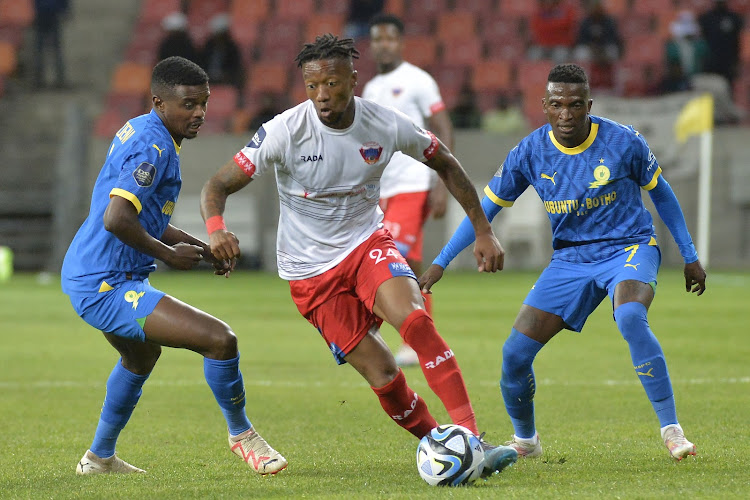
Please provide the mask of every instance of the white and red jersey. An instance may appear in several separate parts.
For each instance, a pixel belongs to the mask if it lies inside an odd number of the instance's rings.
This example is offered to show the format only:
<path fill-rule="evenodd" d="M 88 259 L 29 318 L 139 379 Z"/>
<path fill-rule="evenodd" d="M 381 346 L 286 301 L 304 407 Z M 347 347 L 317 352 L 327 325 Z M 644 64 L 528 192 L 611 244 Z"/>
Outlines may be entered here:
<path fill-rule="evenodd" d="M 401 151 L 419 161 L 426 161 L 438 151 L 438 141 L 433 134 L 418 127 L 405 115 L 395 110 L 355 97 L 355 117 L 351 126 L 342 130 L 328 128 L 319 120 L 313 102 L 308 100 L 278 115 L 261 127 L 247 146 L 234 156 L 235 163 L 251 178 L 256 178 L 270 170 L 275 171 L 280 204 L 280 216 L 277 238 L 277 264 L 280 277 L 287 280 L 305 279 L 322 273 L 334 267 L 381 226 L 383 214 L 378 205 L 380 194 L 380 179 L 384 169 L 396 151 Z"/>
<path fill-rule="evenodd" d="M 362 97 L 385 106 L 391 106 L 409 116 L 417 125 L 424 128 L 428 118 L 445 108 L 437 83 L 427 72 L 416 66 L 404 61 L 391 72 L 377 75 L 364 86 Z M 388 198 L 397 194 L 430 190 L 436 179 L 436 174 L 428 167 L 401 154 L 395 154 L 381 180 L 381 197 Z"/>

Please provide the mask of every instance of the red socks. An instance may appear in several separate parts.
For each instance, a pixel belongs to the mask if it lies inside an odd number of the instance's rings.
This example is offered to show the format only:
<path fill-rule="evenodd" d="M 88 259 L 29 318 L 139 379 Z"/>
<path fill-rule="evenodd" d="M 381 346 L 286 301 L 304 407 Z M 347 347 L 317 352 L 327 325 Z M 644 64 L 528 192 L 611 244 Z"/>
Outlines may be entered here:
<path fill-rule="evenodd" d="M 400 329 L 401 338 L 416 351 L 424 374 L 429 386 L 441 400 L 454 423 L 466 427 L 478 436 L 478 430 L 475 417 L 464 381 L 460 369 L 452 351 L 436 330 L 432 319 L 425 310 L 417 309 L 410 314 L 403 323 Z"/>
<path fill-rule="evenodd" d="M 419 439 L 428 434 L 430 430 L 438 425 L 430 413 L 424 400 L 408 387 L 403 373 L 400 369 L 398 375 L 390 382 L 384 386 L 379 388 L 372 387 L 386 413 L 399 425 L 411 433 Z"/>

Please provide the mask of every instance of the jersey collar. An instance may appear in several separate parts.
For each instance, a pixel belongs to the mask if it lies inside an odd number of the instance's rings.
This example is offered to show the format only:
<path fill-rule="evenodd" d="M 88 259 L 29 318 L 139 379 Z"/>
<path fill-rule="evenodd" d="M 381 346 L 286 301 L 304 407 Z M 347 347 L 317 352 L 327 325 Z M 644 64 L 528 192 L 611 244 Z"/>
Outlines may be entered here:
<path fill-rule="evenodd" d="M 583 143 L 575 147 L 569 148 L 564 146 L 558 142 L 554 136 L 552 129 L 548 133 L 551 141 L 556 148 L 563 153 L 569 155 L 573 155 L 581 153 L 587 149 L 592 144 L 596 138 L 598 131 L 599 124 L 592 121 L 589 135 Z"/>

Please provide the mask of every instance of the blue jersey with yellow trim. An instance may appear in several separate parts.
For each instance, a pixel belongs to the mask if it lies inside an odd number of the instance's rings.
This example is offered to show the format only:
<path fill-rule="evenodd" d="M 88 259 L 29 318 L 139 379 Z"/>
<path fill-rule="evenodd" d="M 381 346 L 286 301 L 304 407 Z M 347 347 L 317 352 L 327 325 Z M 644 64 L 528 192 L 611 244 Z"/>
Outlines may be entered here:
<path fill-rule="evenodd" d="M 64 292 L 82 295 L 95 294 L 125 280 L 125 273 L 131 273 L 136 276 L 145 277 L 156 268 L 155 259 L 125 244 L 104 228 L 103 215 L 112 196 L 121 196 L 131 201 L 137 210 L 140 222 L 150 235 L 159 240 L 169 223 L 182 184 L 179 163 L 179 148 L 157 114 L 152 109 L 150 113 L 131 119 L 117 132 L 108 151 L 107 157 L 94 186 L 89 214 L 75 236 L 66 254 L 62 268 L 62 288 Z"/>
<path fill-rule="evenodd" d="M 640 189 L 649 190 L 656 186 L 661 169 L 643 137 L 631 127 L 592 114 L 590 135 L 579 147 L 567 148 L 557 142 L 549 124 L 539 128 L 524 139 L 512 150 L 485 189 L 485 194 L 498 205 L 509 208 L 530 184 L 538 193 L 548 214 L 553 235 L 554 259 L 587 262 L 601 260 L 619 249 L 620 245 L 637 243 L 656 244 L 652 217 L 643 204 Z"/>

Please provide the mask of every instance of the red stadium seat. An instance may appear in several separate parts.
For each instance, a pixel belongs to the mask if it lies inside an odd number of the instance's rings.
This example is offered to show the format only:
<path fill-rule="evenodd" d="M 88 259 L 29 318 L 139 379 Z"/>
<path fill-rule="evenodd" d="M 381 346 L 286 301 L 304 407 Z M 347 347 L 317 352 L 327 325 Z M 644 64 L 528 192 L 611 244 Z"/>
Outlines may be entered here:
<path fill-rule="evenodd" d="M 106 97 L 105 109 L 110 110 L 116 110 L 120 116 L 128 118 L 137 116 L 146 113 L 151 107 L 150 99 L 145 95 L 123 94 L 118 94 L 111 92 Z"/>
<path fill-rule="evenodd" d="M 537 10 L 537 2 L 531 1 L 517 1 L 500 1 L 499 6 L 500 14 L 507 18 L 529 18 Z"/>
<path fill-rule="evenodd" d="M 404 58 L 410 62 L 422 68 L 428 67 L 437 61 L 437 43 L 434 37 L 414 35 L 405 35 L 403 39 L 403 50 Z"/>
<path fill-rule="evenodd" d="M 243 18 L 241 19 L 232 17 L 230 23 L 230 32 L 234 40 L 243 52 L 252 48 L 260 40 L 261 24 L 259 21 L 252 18 Z"/>
<path fill-rule="evenodd" d="M 498 12 L 497 7 L 491 0 L 461 0 L 456 2 L 453 10 L 456 12 L 466 11 L 475 13 L 480 18 L 484 18 L 492 15 Z"/>
<path fill-rule="evenodd" d="M 442 13 L 447 10 L 447 0 L 411 0 L 405 3 L 408 9 L 405 15 L 408 19 L 420 17 L 425 18 L 435 19 Z"/>
<path fill-rule="evenodd" d="M 140 21 L 150 23 L 159 23 L 163 18 L 172 13 L 181 11 L 181 0 L 143 0 L 140 11 Z"/>
<path fill-rule="evenodd" d="M 9 42 L 16 50 L 20 49 L 23 42 L 24 37 L 25 27 L 20 26 L 4 25 L 0 25 L 0 41 Z M 0 18 L 0 24 L 2 21 Z"/>
<path fill-rule="evenodd" d="M 488 92 L 495 92 L 509 89 L 515 87 L 513 79 L 513 63 L 505 60 L 480 60 L 474 66 L 473 73 L 472 86 L 475 91 L 479 93 Z"/>
<path fill-rule="evenodd" d="M 121 63 L 116 67 L 112 77 L 111 88 L 112 92 L 119 94 L 144 95 L 150 91 L 151 67 L 147 65 L 133 62 L 126 61 Z"/>
<path fill-rule="evenodd" d="M 123 114 L 117 109 L 107 109 L 101 114 L 96 119 L 93 132 L 95 136 L 107 139 L 112 139 L 114 135 L 131 117 Z"/>
<path fill-rule="evenodd" d="M 603 0 L 603 4 L 605 9 L 608 14 L 616 18 L 620 22 L 629 13 L 630 9 L 630 0 Z"/>
<path fill-rule="evenodd" d="M 468 38 L 442 42 L 442 58 L 446 63 L 460 65 L 473 66 L 475 62 L 482 58 L 483 48 L 482 42 L 477 38 Z"/>
<path fill-rule="evenodd" d="M 424 16 L 426 17 L 416 17 L 408 19 L 405 23 L 404 34 L 407 35 L 417 35 L 434 37 L 434 19 L 431 17 Z"/>
<path fill-rule="evenodd" d="M 17 66 L 17 55 L 15 47 L 10 42 L 4 41 L 0 41 L 0 76 L 6 77 L 14 74 Z"/>
<path fill-rule="evenodd" d="M 516 74 L 516 82 L 520 89 L 530 89 L 532 92 L 538 90 L 543 93 L 546 86 L 547 79 L 550 71 L 555 65 L 553 61 L 549 60 L 542 60 L 532 61 L 529 60 L 518 63 Z"/>
<path fill-rule="evenodd" d="M 271 14 L 271 5 L 270 0 L 232 0 L 230 9 L 230 13 L 232 20 L 232 26 L 236 25 L 240 27 L 247 22 L 251 22 L 256 23 L 267 19 Z"/>
<path fill-rule="evenodd" d="M 658 35 L 637 35 L 625 39 L 625 49 L 624 60 L 646 64 L 650 64 L 659 65 L 663 64 L 665 51 L 664 42 Z"/>
<path fill-rule="evenodd" d="M 301 34 L 301 23 L 297 20 L 290 20 L 274 17 L 266 21 L 260 41 L 260 57 L 265 60 L 271 60 L 291 65 L 302 47 Z"/>
<path fill-rule="evenodd" d="M 0 0 L 0 24 L 7 26 L 17 26 L 26 27 L 30 26 L 34 19 L 33 0 Z"/>
<path fill-rule="evenodd" d="M 395 15 L 401 17 L 403 17 L 406 11 L 405 6 L 405 0 L 386 0 L 384 4 L 383 12 Z"/>
<path fill-rule="evenodd" d="M 467 38 L 475 38 L 477 33 L 477 20 L 476 16 L 473 12 L 465 11 L 460 11 L 456 12 L 444 12 L 437 17 L 436 37 L 444 43 Z"/>
<path fill-rule="evenodd" d="M 313 41 L 318 36 L 328 33 L 341 37 L 343 33 L 345 21 L 345 16 L 338 14 L 310 14 L 306 22 L 304 37 L 304 41 Z"/>
<path fill-rule="evenodd" d="M 288 90 L 289 74 L 291 66 L 288 62 L 266 61 L 257 61 L 249 70 L 249 76 L 246 83 L 245 90 L 246 101 L 256 98 L 260 93 L 283 93 Z"/>
<path fill-rule="evenodd" d="M 740 60 L 746 64 L 750 64 L 750 32 L 747 28 L 740 34 Z"/>
<path fill-rule="evenodd" d="M 275 0 L 275 4 L 276 8 L 275 13 L 275 17 L 277 17 L 288 20 L 292 20 L 303 21 L 308 18 L 311 14 L 315 12 L 315 0 Z"/>
<path fill-rule="evenodd" d="M 340 0 L 319 0 L 319 5 L 318 12 L 326 14 L 332 14 L 341 15 L 345 17 L 348 15 L 349 7 L 349 2 L 345 2 Z"/>
<path fill-rule="evenodd" d="M 657 32 L 656 31 L 656 24 L 652 16 L 642 14 L 638 15 L 632 14 L 618 19 L 620 35 L 625 39 L 636 36 L 640 36 Z"/>
<path fill-rule="evenodd" d="M 232 116 L 238 107 L 239 94 L 235 86 L 220 84 L 215 84 L 210 86 L 210 93 L 208 111 L 207 116 L 225 118 Z"/>
<path fill-rule="evenodd" d="M 660 16 L 671 16 L 676 10 L 673 0 L 649 0 L 647 1 L 635 1 L 632 6 L 634 14 L 654 14 Z"/>

